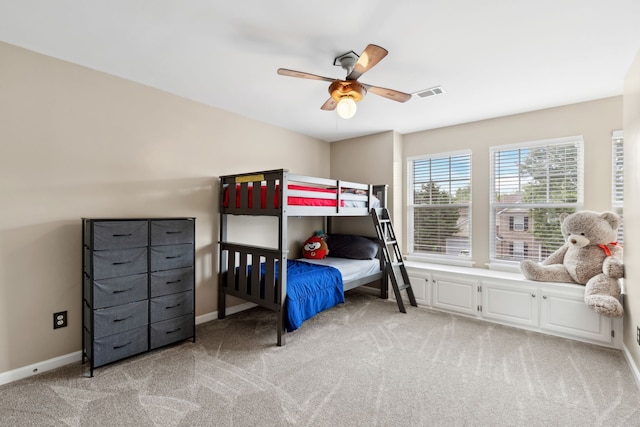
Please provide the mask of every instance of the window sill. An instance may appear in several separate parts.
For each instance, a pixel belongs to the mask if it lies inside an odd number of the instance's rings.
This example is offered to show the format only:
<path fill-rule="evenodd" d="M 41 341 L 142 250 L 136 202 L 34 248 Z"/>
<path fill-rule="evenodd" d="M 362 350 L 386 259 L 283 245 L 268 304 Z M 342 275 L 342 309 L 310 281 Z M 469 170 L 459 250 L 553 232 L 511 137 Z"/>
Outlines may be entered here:
<path fill-rule="evenodd" d="M 471 260 L 458 259 L 435 257 L 424 256 L 414 255 L 405 256 L 406 261 L 409 261 L 413 263 L 435 264 L 451 266 L 468 267 L 470 268 L 475 266 L 475 262 Z"/>

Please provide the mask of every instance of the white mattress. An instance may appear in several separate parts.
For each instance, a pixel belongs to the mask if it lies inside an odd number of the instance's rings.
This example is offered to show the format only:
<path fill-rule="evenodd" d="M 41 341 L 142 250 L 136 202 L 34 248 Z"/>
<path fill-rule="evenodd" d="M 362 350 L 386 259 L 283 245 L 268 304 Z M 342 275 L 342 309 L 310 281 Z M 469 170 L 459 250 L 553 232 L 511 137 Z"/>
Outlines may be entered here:
<path fill-rule="evenodd" d="M 366 203 L 365 201 L 355 200 L 343 200 L 344 206 L 345 207 L 366 207 Z M 368 208 L 380 208 L 380 201 L 377 197 L 372 197 L 371 202 L 371 206 Z"/>
<path fill-rule="evenodd" d="M 297 260 L 319 265 L 326 265 L 331 266 L 339 270 L 342 274 L 343 282 L 346 282 L 357 279 L 380 272 L 380 260 L 376 259 L 366 260 L 358 260 L 333 257 L 327 257 L 323 259 L 311 259 L 301 258 Z"/>

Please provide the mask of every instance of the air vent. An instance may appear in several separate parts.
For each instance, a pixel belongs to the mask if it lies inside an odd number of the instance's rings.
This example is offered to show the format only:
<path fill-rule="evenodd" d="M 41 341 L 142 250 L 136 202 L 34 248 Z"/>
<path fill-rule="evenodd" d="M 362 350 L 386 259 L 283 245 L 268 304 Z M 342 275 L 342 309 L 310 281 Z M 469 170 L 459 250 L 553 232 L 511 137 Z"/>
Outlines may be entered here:
<path fill-rule="evenodd" d="M 417 92 L 415 94 L 422 98 L 430 97 L 433 96 L 443 94 L 445 93 L 441 86 L 438 86 L 434 87 Z"/>

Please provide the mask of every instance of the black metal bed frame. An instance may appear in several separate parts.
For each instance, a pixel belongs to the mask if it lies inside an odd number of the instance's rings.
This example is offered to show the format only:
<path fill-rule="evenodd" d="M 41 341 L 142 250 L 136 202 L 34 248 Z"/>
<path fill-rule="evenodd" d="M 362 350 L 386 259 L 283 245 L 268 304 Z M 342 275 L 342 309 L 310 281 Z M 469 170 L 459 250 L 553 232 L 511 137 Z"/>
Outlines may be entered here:
<path fill-rule="evenodd" d="M 226 318 L 226 296 L 231 295 L 276 312 L 277 316 L 277 346 L 285 345 L 284 305 L 287 292 L 287 217 L 309 216 L 326 217 L 328 231 L 331 232 L 331 218 L 345 216 L 370 216 L 373 197 L 378 198 L 381 207 L 386 207 L 387 185 L 374 185 L 291 174 L 285 169 L 220 176 L 219 278 L 218 285 L 218 319 Z M 228 215 L 270 216 L 278 218 L 278 248 L 263 247 L 229 242 L 227 236 Z M 383 256 L 379 255 L 381 267 L 380 272 L 343 283 L 345 291 L 378 280 L 382 281 L 379 297 L 387 299 L 388 295 L 388 285 Z M 300 206 L 287 204 L 289 197 L 308 197 L 335 200 L 335 206 Z M 308 191 L 304 189 L 290 189 L 291 184 L 331 191 Z M 349 202 L 359 201 L 358 207 L 350 207 Z M 263 187 L 265 192 L 265 198 L 261 195 Z M 264 274 L 260 271 L 264 263 Z M 261 191 L 251 191 L 255 188 Z"/>

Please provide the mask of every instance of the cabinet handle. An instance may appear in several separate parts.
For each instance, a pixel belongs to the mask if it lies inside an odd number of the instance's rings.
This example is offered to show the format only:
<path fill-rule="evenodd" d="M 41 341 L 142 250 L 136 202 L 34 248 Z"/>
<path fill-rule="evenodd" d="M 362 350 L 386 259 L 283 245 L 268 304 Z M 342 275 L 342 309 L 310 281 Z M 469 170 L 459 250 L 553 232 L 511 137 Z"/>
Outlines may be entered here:
<path fill-rule="evenodd" d="M 181 328 L 179 328 L 169 331 L 167 331 L 166 334 L 170 334 L 175 333 L 181 331 Z"/>
<path fill-rule="evenodd" d="M 113 265 L 121 265 L 130 263 L 133 261 L 124 261 L 122 262 L 115 262 L 111 264 Z"/>
<path fill-rule="evenodd" d="M 172 306 L 165 307 L 165 309 L 172 309 L 180 306 L 182 304 L 180 303 Z"/>
<path fill-rule="evenodd" d="M 536 294 L 531 294 L 531 295 L 534 299 L 536 296 Z"/>
<path fill-rule="evenodd" d="M 547 296 L 545 295 L 543 295 L 543 299 L 547 299 Z"/>
<path fill-rule="evenodd" d="M 114 323 L 124 321 L 131 318 L 133 316 L 128 316 L 126 317 L 121 319 L 117 319 L 113 320 Z"/>
<path fill-rule="evenodd" d="M 178 255 L 176 256 L 166 256 L 165 259 L 171 259 L 180 258 L 181 256 L 182 255 Z"/>
<path fill-rule="evenodd" d="M 183 232 L 180 231 L 167 231 L 166 234 L 179 234 Z"/>
<path fill-rule="evenodd" d="M 114 234 L 111 236 L 116 237 L 127 237 L 132 236 L 132 233 L 127 233 L 129 234 Z"/>
<path fill-rule="evenodd" d="M 127 288 L 129 289 L 119 290 L 115 290 L 111 293 L 116 294 L 127 292 L 132 290 L 134 288 Z"/>
<path fill-rule="evenodd" d="M 179 280 L 171 281 L 167 281 L 166 284 L 171 284 L 180 283 L 181 281 L 181 279 L 177 279 Z"/>
<path fill-rule="evenodd" d="M 131 341 L 127 343 L 119 346 L 114 346 L 113 349 L 116 350 L 127 346 L 133 343 Z"/>

